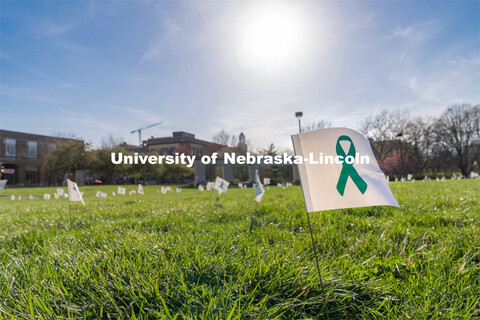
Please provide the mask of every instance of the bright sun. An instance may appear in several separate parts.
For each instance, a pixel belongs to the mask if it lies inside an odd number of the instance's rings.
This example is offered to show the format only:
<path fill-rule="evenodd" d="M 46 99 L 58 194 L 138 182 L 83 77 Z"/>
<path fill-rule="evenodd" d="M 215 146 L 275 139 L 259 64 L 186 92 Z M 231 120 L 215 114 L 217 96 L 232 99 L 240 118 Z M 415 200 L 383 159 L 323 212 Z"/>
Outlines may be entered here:
<path fill-rule="evenodd" d="M 307 29 L 305 18 L 300 11 L 293 7 L 290 7 L 284 4 L 272 3 L 256 5 L 246 10 L 240 20 L 238 40 L 238 53 L 240 61 L 248 67 L 255 68 L 267 72 L 277 72 L 293 65 L 301 59 L 306 49 Z"/>

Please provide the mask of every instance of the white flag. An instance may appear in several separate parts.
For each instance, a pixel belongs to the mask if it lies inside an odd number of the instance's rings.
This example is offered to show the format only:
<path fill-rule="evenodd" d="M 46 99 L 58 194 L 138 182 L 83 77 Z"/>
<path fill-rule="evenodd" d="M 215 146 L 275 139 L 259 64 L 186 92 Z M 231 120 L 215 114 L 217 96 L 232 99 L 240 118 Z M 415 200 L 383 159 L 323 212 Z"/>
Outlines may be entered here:
<path fill-rule="evenodd" d="M 203 185 L 199 185 L 198 189 L 201 191 L 204 191 L 204 189 Z"/>
<path fill-rule="evenodd" d="M 0 191 L 2 191 L 7 183 L 7 179 L 4 179 L 0 180 Z"/>
<path fill-rule="evenodd" d="M 178 187 L 177 186 L 176 191 L 177 193 L 182 192 L 182 189 Z"/>
<path fill-rule="evenodd" d="M 134 194 L 138 193 L 134 190 L 129 191 L 132 193 L 130 194 Z"/>
<path fill-rule="evenodd" d="M 31 194 L 29 197 L 30 200 L 33 200 L 34 198 L 33 194 L 32 196 Z"/>
<path fill-rule="evenodd" d="M 410 180 L 408 181 L 412 180 L 413 176 L 412 174 L 408 174 L 407 176 L 407 180 Z"/>
<path fill-rule="evenodd" d="M 64 189 L 58 188 L 57 189 L 57 193 L 59 196 L 63 196 L 64 194 Z"/>
<path fill-rule="evenodd" d="M 162 186 L 161 188 L 161 192 L 164 194 L 166 194 L 167 190 L 166 188 Z"/>
<path fill-rule="evenodd" d="M 384 205 L 399 206 L 389 188 L 384 175 L 376 161 L 370 146 L 369 140 L 355 130 L 344 128 L 330 128 L 312 131 L 292 136 L 295 153 L 305 159 L 317 158 L 319 163 L 306 162 L 299 165 L 300 179 L 307 212 L 346 208 Z M 323 165 L 318 157 L 322 157 Z"/>
<path fill-rule="evenodd" d="M 254 187 L 255 189 L 255 201 L 260 202 L 265 192 L 262 184 L 261 184 L 258 172 L 258 170 L 256 170 L 255 177 Z"/>
<path fill-rule="evenodd" d="M 15 200 L 15 195 L 11 195 L 10 199 L 11 197 L 11 200 Z"/>
<path fill-rule="evenodd" d="M 115 198 L 116 195 L 117 194 L 113 191 L 112 190 L 112 194 Z"/>
<path fill-rule="evenodd" d="M 46 193 L 45 195 L 44 193 L 43 199 L 46 200 L 50 200 L 51 199 L 51 195 Z"/>
<path fill-rule="evenodd" d="M 264 185 L 270 185 L 270 178 L 264 178 L 263 181 L 264 181 Z"/>
<path fill-rule="evenodd" d="M 96 197 L 101 198 L 106 198 L 107 196 L 107 194 L 103 192 L 99 191 L 97 191 L 96 196 Z"/>
<path fill-rule="evenodd" d="M 243 189 L 243 184 L 242 183 L 238 183 L 238 188 Z"/>
<path fill-rule="evenodd" d="M 209 190 L 209 191 L 214 189 L 214 182 L 207 182 L 206 189 Z"/>
<path fill-rule="evenodd" d="M 81 201 L 84 206 L 85 206 L 85 204 L 79 190 L 77 183 L 74 182 L 69 179 L 67 179 L 68 193 L 69 201 Z M 58 193 L 58 190 L 62 190 L 63 192 L 63 189 L 58 189 L 57 190 Z"/>
<path fill-rule="evenodd" d="M 54 197 L 55 199 L 59 199 L 59 195 L 56 193 L 54 193 Z"/>
<path fill-rule="evenodd" d="M 281 187 L 280 188 L 284 186 L 280 183 L 277 183 L 277 187 Z"/>
<path fill-rule="evenodd" d="M 215 181 L 214 188 L 215 189 L 217 190 L 219 194 L 224 193 L 226 193 L 229 185 L 229 182 L 217 176 Z"/>
<path fill-rule="evenodd" d="M 119 194 L 125 195 L 126 193 L 126 188 L 125 188 L 118 186 L 117 191 L 118 195 Z"/>
<path fill-rule="evenodd" d="M 140 184 L 138 184 L 138 194 L 144 194 L 144 190 L 142 185 Z"/>
<path fill-rule="evenodd" d="M 20 194 L 18 197 L 18 200 L 21 200 L 22 198 L 22 196 Z"/>

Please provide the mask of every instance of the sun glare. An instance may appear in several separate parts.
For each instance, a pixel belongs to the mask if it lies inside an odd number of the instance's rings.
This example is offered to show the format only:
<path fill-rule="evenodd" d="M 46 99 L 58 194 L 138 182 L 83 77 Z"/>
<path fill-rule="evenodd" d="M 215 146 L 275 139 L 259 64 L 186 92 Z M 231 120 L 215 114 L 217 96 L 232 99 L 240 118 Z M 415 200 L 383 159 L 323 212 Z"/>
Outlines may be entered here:
<path fill-rule="evenodd" d="M 238 50 L 239 60 L 246 66 L 269 72 L 274 72 L 282 70 L 293 65 L 301 60 L 303 54 L 306 49 L 307 28 L 305 20 L 300 11 L 293 7 L 289 7 L 288 5 L 271 3 L 272 4 L 257 5 L 246 10 L 240 20 L 238 40 Z"/>

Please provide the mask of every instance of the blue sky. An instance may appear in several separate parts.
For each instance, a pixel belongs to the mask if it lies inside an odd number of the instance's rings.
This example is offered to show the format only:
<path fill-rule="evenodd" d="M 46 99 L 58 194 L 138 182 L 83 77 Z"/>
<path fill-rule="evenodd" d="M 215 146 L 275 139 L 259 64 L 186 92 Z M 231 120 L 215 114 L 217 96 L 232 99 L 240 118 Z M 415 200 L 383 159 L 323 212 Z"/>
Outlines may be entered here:
<path fill-rule="evenodd" d="M 402 108 L 414 115 L 437 115 L 449 104 L 459 102 L 480 103 L 480 1 L 275 1 L 271 2 L 219 1 L 152 2 L 148 1 L 85 2 L 67 1 L 0 1 L 0 128 L 41 134 L 72 133 L 97 145 L 110 134 L 133 144 L 137 143 L 137 136 L 129 134 L 131 130 L 159 121 L 165 121 L 162 125 L 145 131 L 144 136 L 168 136 L 173 131 L 182 130 L 194 133 L 201 139 L 210 140 L 215 133 L 223 129 L 236 134 L 244 132 L 255 148 L 264 148 L 271 142 L 283 148 L 291 148 L 290 135 L 299 129 L 293 112 L 304 111 L 304 122 L 327 120 L 338 126 L 358 128 L 364 118 L 386 108 Z"/>

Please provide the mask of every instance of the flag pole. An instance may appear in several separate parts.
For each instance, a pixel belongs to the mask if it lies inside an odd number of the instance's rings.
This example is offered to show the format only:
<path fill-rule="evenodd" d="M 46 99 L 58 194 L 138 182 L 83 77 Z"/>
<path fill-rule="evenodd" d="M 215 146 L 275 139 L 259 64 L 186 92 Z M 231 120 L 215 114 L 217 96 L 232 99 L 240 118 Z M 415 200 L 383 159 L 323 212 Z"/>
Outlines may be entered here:
<path fill-rule="evenodd" d="M 329 314 L 326 295 L 324 288 L 324 284 L 322 279 L 321 272 L 319 267 L 319 263 L 317 253 L 316 247 L 314 239 L 310 220 L 309 213 L 306 209 L 306 212 L 308 223 L 314 254 L 316 263 L 316 266 L 320 282 L 321 288 L 324 298 L 324 305 L 326 312 L 327 319 L 329 319 Z"/>

